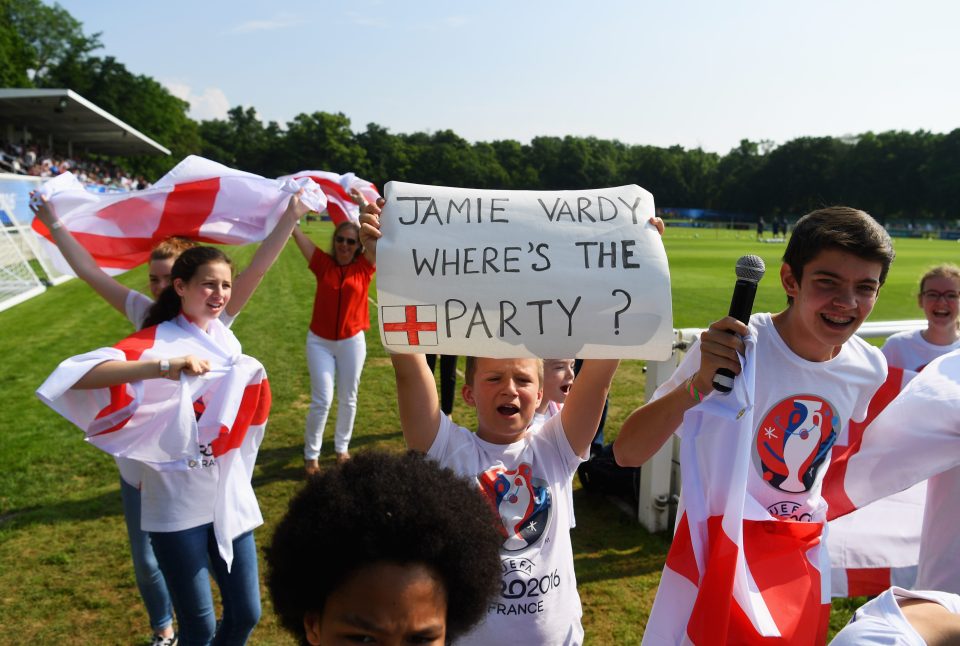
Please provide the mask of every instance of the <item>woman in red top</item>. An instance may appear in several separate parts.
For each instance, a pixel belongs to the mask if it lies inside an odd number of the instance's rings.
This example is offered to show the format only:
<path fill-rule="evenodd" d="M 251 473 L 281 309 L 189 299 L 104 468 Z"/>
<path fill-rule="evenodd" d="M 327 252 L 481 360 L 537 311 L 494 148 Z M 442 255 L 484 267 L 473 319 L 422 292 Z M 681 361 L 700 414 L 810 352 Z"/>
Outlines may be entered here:
<path fill-rule="evenodd" d="M 294 230 L 294 239 L 316 277 L 317 285 L 312 318 L 306 344 L 307 361 L 311 379 L 311 401 L 306 421 L 304 457 L 307 475 L 317 472 L 323 431 L 333 398 L 335 375 L 338 404 L 334 446 L 338 463 L 349 459 L 348 448 L 356 413 L 357 392 L 366 352 L 364 331 L 369 328 L 368 289 L 376 268 L 365 255 L 359 241 L 359 226 L 352 222 L 346 221 L 337 226 L 334 235 L 331 254 L 324 253 L 299 229 Z"/>

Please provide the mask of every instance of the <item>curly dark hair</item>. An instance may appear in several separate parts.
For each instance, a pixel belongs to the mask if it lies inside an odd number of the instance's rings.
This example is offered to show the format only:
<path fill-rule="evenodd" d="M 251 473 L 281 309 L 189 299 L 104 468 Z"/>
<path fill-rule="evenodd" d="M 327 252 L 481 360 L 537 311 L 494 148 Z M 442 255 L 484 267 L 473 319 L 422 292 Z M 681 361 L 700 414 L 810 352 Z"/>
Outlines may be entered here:
<path fill-rule="evenodd" d="M 275 610 L 283 626 L 306 645 L 304 618 L 308 612 L 322 613 L 327 598 L 359 569 L 379 562 L 426 565 L 442 581 L 447 598 L 447 640 L 452 641 L 483 618 L 489 601 L 500 589 L 500 548 L 502 541 L 491 509 L 476 485 L 417 452 L 395 453 L 368 450 L 341 465 L 331 467 L 310 478 L 301 491 L 294 496 L 266 551 L 267 572 L 266 579 Z"/>

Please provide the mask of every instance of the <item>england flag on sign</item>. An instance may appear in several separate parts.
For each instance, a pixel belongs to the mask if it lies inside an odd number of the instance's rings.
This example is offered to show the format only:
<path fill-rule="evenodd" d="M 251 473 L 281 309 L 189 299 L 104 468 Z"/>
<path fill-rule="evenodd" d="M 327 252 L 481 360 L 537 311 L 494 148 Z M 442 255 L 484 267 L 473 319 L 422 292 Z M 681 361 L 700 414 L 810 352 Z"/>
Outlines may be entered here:
<path fill-rule="evenodd" d="M 383 341 L 384 345 L 425 346 L 436 346 L 438 342 L 437 312 L 435 305 L 408 305 L 404 306 L 381 306 L 381 317 L 383 332 Z"/>

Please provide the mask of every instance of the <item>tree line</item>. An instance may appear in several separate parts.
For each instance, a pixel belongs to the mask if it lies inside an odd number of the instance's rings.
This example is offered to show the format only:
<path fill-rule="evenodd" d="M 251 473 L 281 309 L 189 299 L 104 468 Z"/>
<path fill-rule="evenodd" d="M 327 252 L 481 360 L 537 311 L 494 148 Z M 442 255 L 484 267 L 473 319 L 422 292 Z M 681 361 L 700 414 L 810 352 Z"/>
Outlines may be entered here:
<path fill-rule="evenodd" d="M 173 150 L 169 158 L 134 157 L 120 162 L 130 170 L 155 179 L 187 154 L 198 154 L 238 168 L 270 177 L 308 169 L 353 172 L 382 186 L 387 180 L 465 187 L 513 189 L 579 189 L 637 183 L 653 193 L 659 206 L 717 209 L 752 216 L 798 215 L 826 204 L 850 204 L 867 210 L 880 219 L 922 219 L 954 222 L 960 215 L 960 127 L 949 133 L 891 131 L 834 137 L 801 137 L 779 145 L 745 140 L 724 155 L 693 148 L 634 145 L 591 137 L 534 137 L 528 144 L 508 139 L 489 142 L 469 142 L 451 130 L 394 134 L 375 122 L 356 132 L 346 114 L 320 111 L 299 114 L 284 125 L 261 122 L 254 107 L 235 106 L 224 119 L 195 121 L 187 115 L 190 106 L 149 76 L 134 74 L 113 57 L 94 55 L 102 47 L 98 33 L 86 34 L 81 24 L 59 5 L 47 6 L 39 0 L 0 0 L 0 87 L 69 88 Z"/>

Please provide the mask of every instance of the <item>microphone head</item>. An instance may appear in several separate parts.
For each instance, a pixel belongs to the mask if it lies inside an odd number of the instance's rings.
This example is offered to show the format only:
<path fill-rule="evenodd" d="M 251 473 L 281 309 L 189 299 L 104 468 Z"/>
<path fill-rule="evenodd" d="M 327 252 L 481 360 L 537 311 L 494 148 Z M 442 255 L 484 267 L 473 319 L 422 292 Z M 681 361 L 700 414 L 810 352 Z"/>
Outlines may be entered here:
<path fill-rule="evenodd" d="M 763 259 L 755 255 L 744 255 L 738 259 L 735 270 L 738 280 L 744 280 L 749 282 L 758 283 L 762 278 L 765 272 L 765 265 Z"/>

